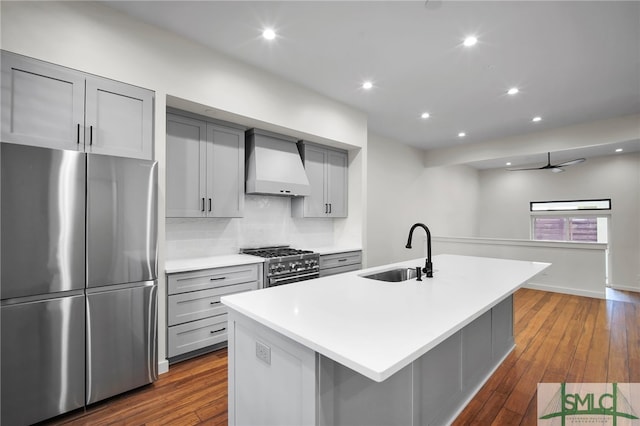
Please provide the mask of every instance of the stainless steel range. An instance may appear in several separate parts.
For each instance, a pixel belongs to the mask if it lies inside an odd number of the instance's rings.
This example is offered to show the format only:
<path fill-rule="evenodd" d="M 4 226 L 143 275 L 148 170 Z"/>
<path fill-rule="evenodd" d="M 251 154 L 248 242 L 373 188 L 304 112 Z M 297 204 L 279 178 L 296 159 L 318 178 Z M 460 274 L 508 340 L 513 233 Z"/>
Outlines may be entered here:
<path fill-rule="evenodd" d="M 252 248 L 241 249 L 240 253 L 258 256 L 264 258 L 264 287 L 270 287 L 307 280 L 319 277 L 319 254 L 312 251 L 294 249 L 287 246 L 276 246 L 272 247 Z"/>

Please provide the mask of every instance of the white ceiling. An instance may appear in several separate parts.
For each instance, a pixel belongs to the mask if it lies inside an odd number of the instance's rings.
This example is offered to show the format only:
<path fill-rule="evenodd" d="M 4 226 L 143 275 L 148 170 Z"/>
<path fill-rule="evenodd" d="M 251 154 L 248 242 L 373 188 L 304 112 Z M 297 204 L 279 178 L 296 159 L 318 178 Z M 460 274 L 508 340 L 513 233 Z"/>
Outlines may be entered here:
<path fill-rule="evenodd" d="M 601 119 L 640 113 L 640 1 L 455 1 L 429 0 L 421 1 L 108 1 L 104 3 L 139 19 L 162 27 L 366 112 L 370 131 L 424 149 L 480 142 Z M 269 43 L 260 34 L 265 27 L 273 27 L 279 35 Z M 475 34 L 479 43 L 471 48 L 462 47 L 464 36 Z M 375 86 L 367 92 L 360 85 L 369 78 Z M 516 96 L 508 96 L 505 92 L 514 85 L 521 90 Z M 432 116 L 421 120 L 420 114 L 427 110 Z M 538 124 L 530 121 L 535 115 L 543 118 Z M 463 140 L 456 136 L 461 130 L 467 133 Z M 592 155 L 585 151 L 575 154 L 585 156 Z"/>

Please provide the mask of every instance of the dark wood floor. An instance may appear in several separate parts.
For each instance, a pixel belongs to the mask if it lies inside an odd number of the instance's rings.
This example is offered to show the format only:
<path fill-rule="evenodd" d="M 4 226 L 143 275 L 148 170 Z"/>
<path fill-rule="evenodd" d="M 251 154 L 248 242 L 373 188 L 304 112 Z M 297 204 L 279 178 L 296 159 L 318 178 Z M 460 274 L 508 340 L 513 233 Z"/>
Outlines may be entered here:
<path fill-rule="evenodd" d="M 633 293 L 617 293 L 619 300 L 603 300 L 525 289 L 521 289 L 515 295 L 515 328 L 516 348 L 506 359 L 457 419 L 455 425 L 536 425 L 536 390 L 538 382 L 640 382 L 640 295 Z M 223 350 L 174 365 L 153 384 L 92 406 L 86 412 L 76 412 L 56 419 L 48 424 L 65 425 L 227 425 L 227 351 Z"/>

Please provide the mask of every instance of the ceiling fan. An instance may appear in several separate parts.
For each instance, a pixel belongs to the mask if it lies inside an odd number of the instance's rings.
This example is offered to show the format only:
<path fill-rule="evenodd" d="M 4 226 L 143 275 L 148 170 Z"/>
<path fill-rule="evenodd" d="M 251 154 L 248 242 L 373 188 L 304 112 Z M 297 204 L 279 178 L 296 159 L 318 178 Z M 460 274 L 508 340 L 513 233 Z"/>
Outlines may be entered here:
<path fill-rule="evenodd" d="M 547 153 L 548 161 L 546 165 L 539 167 L 526 168 L 508 169 L 505 170 L 512 171 L 539 170 L 550 170 L 555 173 L 563 172 L 564 170 L 562 167 L 570 166 L 584 162 L 587 159 L 583 158 L 580 158 L 564 162 L 557 164 L 551 164 L 550 157 L 550 152 Z"/>

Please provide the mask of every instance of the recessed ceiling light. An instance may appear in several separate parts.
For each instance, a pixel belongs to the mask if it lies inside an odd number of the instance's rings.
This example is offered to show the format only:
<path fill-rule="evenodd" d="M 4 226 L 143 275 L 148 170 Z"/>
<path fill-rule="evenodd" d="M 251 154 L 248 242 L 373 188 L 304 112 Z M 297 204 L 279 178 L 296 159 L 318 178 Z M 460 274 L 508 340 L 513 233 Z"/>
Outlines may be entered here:
<path fill-rule="evenodd" d="M 616 152 L 623 152 L 623 149 L 621 148 L 619 148 L 614 151 Z"/>
<path fill-rule="evenodd" d="M 466 136 L 466 133 L 464 132 L 459 132 L 458 135 L 458 137 L 462 138 Z"/>
<path fill-rule="evenodd" d="M 421 118 L 426 119 L 430 117 L 430 114 L 427 112 L 425 112 L 421 114 Z"/>
<path fill-rule="evenodd" d="M 275 39 L 276 35 L 275 31 L 273 29 L 269 28 L 268 28 L 263 31 L 262 35 L 265 39 L 270 40 L 271 40 Z"/>
<path fill-rule="evenodd" d="M 368 90 L 372 88 L 373 87 L 373 83 L 370 81 L 366 81 L 362 83 L 362 88 Z"/>
<path fill-rule="evenodd" d="M 513 164 L 511 162 L 507 162 L 506 165 L 506 166 L 510 166 Z"/>
<path fill-rule="evenodd" d="M 533 118 L 532 121 L 533 122 L 537 122 L 541 121 L 541 117 L 539 116 L 537 116 Z"/>
<path fill-rule="evenodd" d="M 474 46 L 477 42 L 478 41 L 476 37 L 474 36 L 469 36 L 464 39 L 463 44 L 465 47 L 469 47 Z"/>
<path fill-rule="evenodd" d="M 518 93 L 519 91 L 520 90 L 516 87 L 511 87 L 507 92 L 507 94 L 512 95 L 514 95 Z"/>

